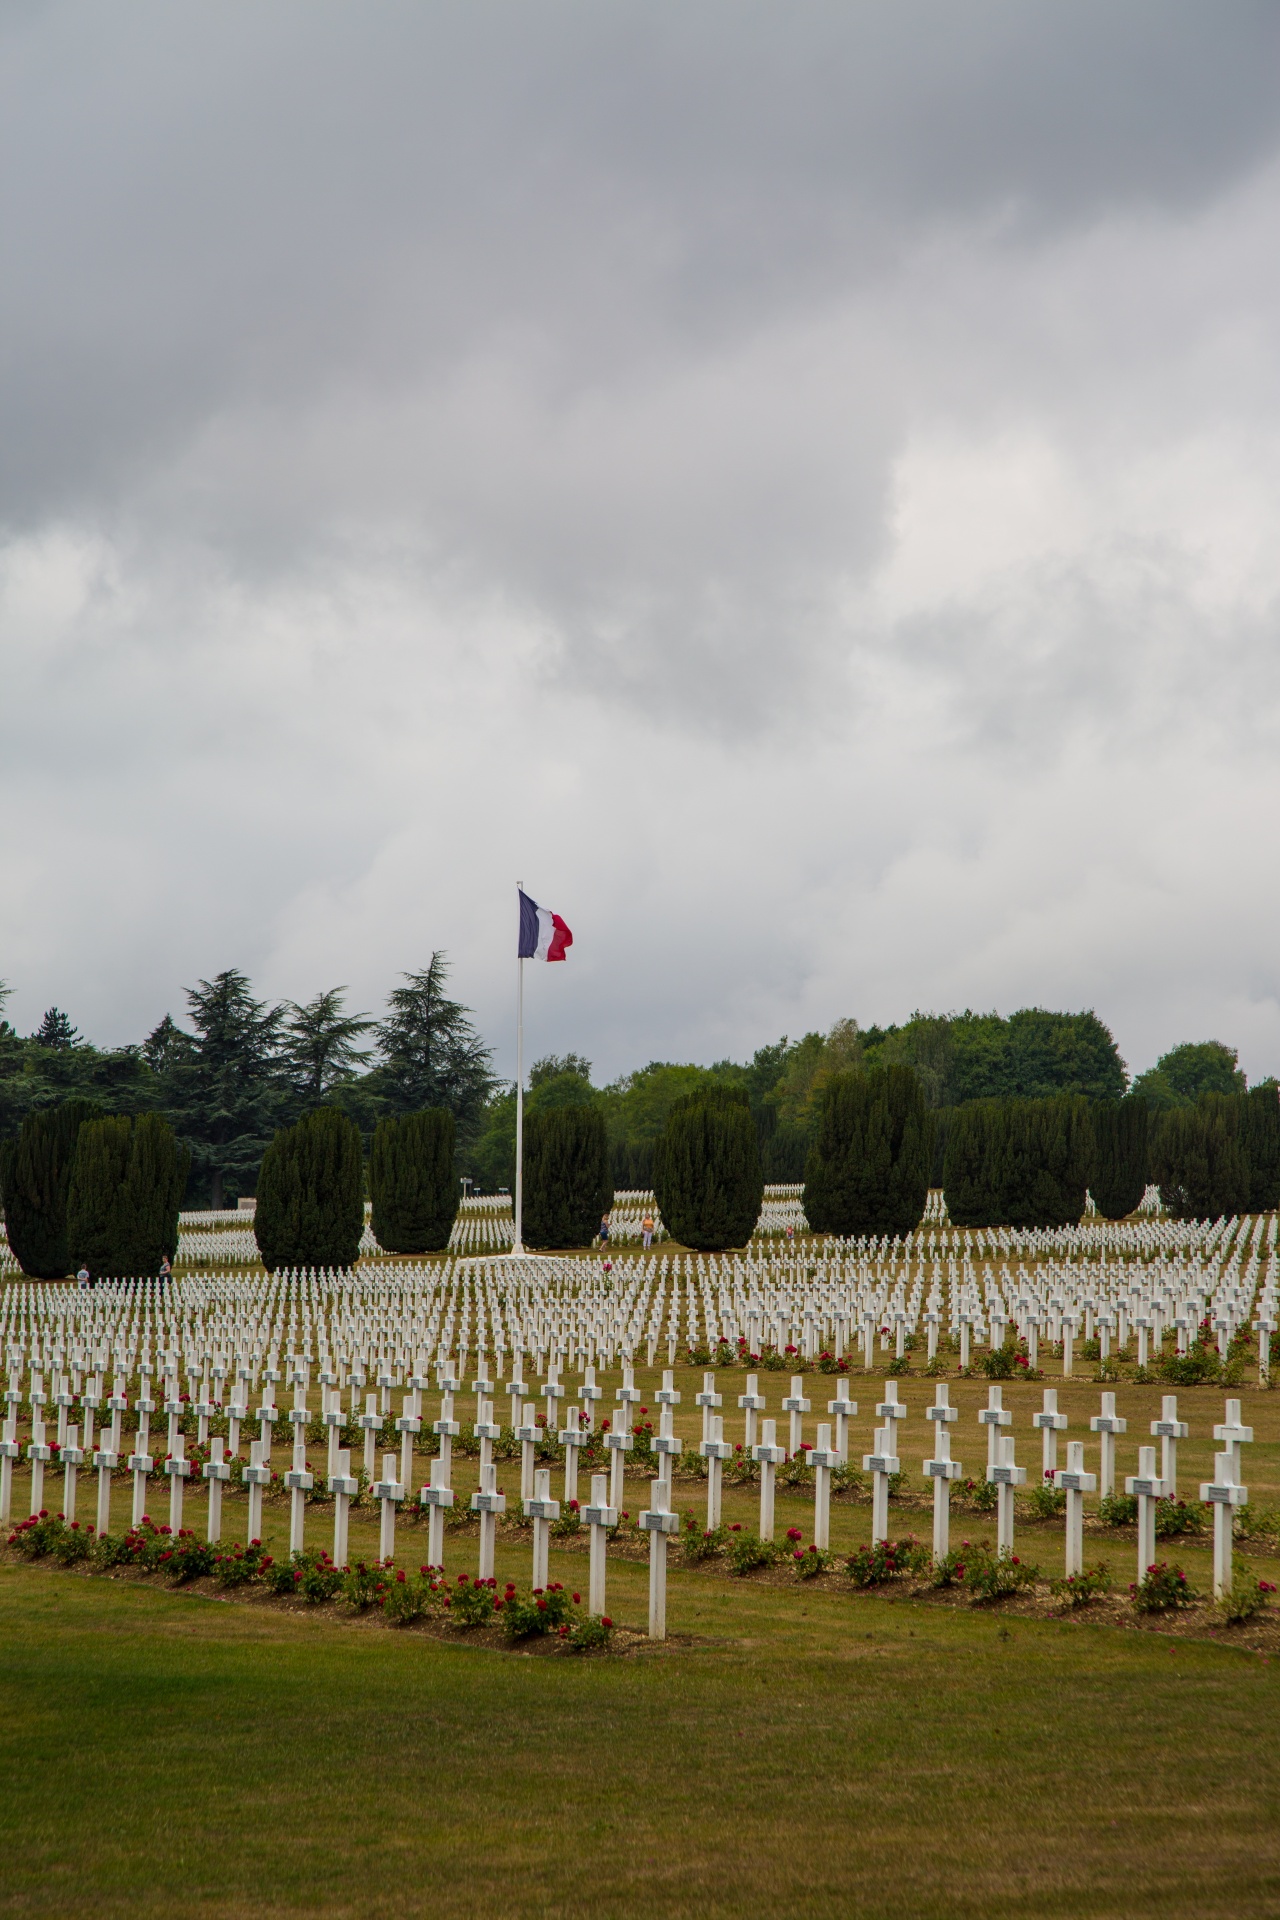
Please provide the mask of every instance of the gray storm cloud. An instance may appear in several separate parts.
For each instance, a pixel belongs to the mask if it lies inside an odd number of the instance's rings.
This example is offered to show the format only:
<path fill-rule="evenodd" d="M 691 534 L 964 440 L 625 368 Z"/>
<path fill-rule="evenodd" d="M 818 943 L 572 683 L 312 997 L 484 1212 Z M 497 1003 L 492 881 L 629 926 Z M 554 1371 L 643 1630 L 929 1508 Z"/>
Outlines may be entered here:
<path fill-rule="evenodd" d="M 1272 7 L 943 5 L 743 7 L 573 6 L 23 7 L 0 18 L 0 716 L 5 934 L 0 964 L 24 1030 L 55 1000 L 102 1042 L 139 1037 L 198 975 L 239 963 L 265 992 L 301 996 L 343 979 L 366 1007 L 437 945 L 507 1059 L 516 876 L 575 926 L 573 963 L 538 982 L 536 1044 L 580 1047 L 609 1072 L 659 1055 L 710 1058 L 847 1014 L 887 1021 L 920 1006 L 1096 1005 L 1136 1068 L 1174 1041 L 1219 1034 L 1254 1074 L 1280 1067 L 1275 866 L 1280 409 L 1276 353 L 1280 18 Z"/>

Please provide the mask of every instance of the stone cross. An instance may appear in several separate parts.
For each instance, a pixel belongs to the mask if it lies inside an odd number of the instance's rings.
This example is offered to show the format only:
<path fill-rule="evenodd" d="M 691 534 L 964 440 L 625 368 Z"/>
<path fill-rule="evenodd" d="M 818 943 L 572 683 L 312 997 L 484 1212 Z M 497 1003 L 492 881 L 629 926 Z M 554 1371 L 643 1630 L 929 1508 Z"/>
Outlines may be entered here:
<path fill-rule="evenodd" d="M 45 1401 L 41 1388 L 42 1376 L 37 1372 L 32 1376 L 33 1382 L 31 1397 L 32 1416 L 31 1440 L 27 1448 L 27 1457 L 31 1465 L 31 1515 L 38 1515 L 43 1506 L 43 1481 L 45 1465 L 51 1458 L 51 1447 L 46 1441 L 42 1412 Z"/>
<path fill-rule="evenodd" d="M 817 1445 L 808 1454 L 809 1464 L 814 1468 L 815 1482 L 814 1544 L 823 1552 L 829 1548 L 830 1495 L 832 1471 L 841 1464 L 840 1457 L 831 1442 L 831 1428 L 829 1423 L 820 1423 L 817 1430 Z"/>
<path fill-rule="evenodd" d="M 506 1512 L 506 1496 L 497 1490 L 496 1481 L 497 1468 L 492 1463 L 481 1470 L 478 1489 L 471 1497 L 470 1508 L 480 1516 L 478 1577 L 483 1580 L 492 1579 L 494 1575 L 495 1540 L 497 1516 Z"/>
<path fill-rule="evenodd" d="M 925 1418 L 936 1424 L 933 1456 L 923 1462 L 924 1475 L 933 1480 L 933 1554 L 935 1561 L 943 1561 L 949 1550 L 950 1482 L 960 1477 L 961 1463 L 951 1457 L 949 1428 L 959 1417 L 959 1411 L 949 1404 L 949 1389 L 946 1383 L 938 1383 L 934 1406 L 925 1410 Z"/>
<path fill-rule="evenodd" d="M 359 1416 L 358 1424 L 364 1432 L 363 1466 L 367 1479 L 372 1482 L 376 1471 L 376 1443 L 382 1427 L 382 1420 L 377 1410 L 377 1398 L 375 1393 L 368 1392 L 365 1401 L 365 1412 Z M 269 1462 L 269 1450 L 263 1458 Z"/>
<path fill-rule="evenodd" d="M 185 1457 L 185 1438 L 180 1432 L 174 1436 L 173 1450 L 164 1465 L 164 1470 L 170 1481 L 170 1500 L 169 1523 L 171 1534 L 176 1538 L 182 1529 L 183 1507 L 185 1480 L 190 1476 L 191 1464 Z"/>
<path fill-rule="evenodd" d="M 222 1519 L 222 1488 L 231 1478 L 231 1465 L 224 1455 L 224 1441 L 218 1436 L 210 1441 L 210 1458 L 201 1471 L 208 1485 L 207 1541 L 212 1544 L 220 1543 Z"/>
<path fill-rule="evenodd" d="M 898 1387 L 896 1379 L 889 1379 L 885 1386 L 885 1399 L 876 1405 L 875 1410 L 877 1417 L 886 1425 L 891 1437 L 887 1451 L 894 1454 L 898 1451 L 896 1442 L 897 1422 L 907 1416 L 908 1408 L 898 1399 Z"/>
<path fill-rule="evenodd" d="M 1241 1482 L 1240 1446 L 1253 1441 L 1253 1429 L 1240 1424 L 1240 1399 L 1228 1399 L 1226 1403 L 1226 1421 L 1214 1426 L 1214 1438 L 1224 1443 L 1224 1450 L 1216 1455 L 1214 1480 L 1200 1485 L 1200 1500 L 1213 1505 L 1214 1526 L 1213 1593 L 1216 1600 L 1230 1593 L 1233 1576 L 1234 1508 L 1248 1504 L 1248 1490 Z"/>
<path fill-rule="evenodd" d="M 242 1470 L 242 1478 L 248 1489 L 247 1539 L 251 1543 L 262 1539 L 262 1511 L 263 1489 L 271 1483 L 268 1445 L 260 1439 L 250 1443 L 250 1464 Z"/>
<path fill-rule="evenodd" d="M 13 1465 L 20 1455 L 20 1448 L 16 1438 L 17 1425 L 16 1412 L 11 1404 L 7 1409 L 3 1425 L 3 1434 L 0 1438 L 0 1526 L 7 1526 L 11 1519 Z"/>
<path fill-rule="evenodd" d="M 532 1497 L 523 1501 L 525 1519 L 531 1520 L 533 1537 L 532 1552 L 532 1585 L 535 1590 L 545 1590 L 549 1580 L 549 1550 L 550 1524 L 560 1518 L 560 1503 L 550 1496 L 550 1469 L 542 1468 L 535 1471 Z"/>
<path fill-rule="evenodd" d="M 491 1399 L 495 1390 L 495 1384 L 485 1376 L 481 1357 L 477 1355 L 478 1376 L 470 1381 L 470 1389 L 476 1396 L 476 1422 L 483 1420 L 483 1407 L 486 1400 Z"/>
<path fill-rule="evenodd" d="M 992 1385 L 989 1389 L 988 1406 L 977 1414 L 979 1422 L 987 1427 L 988 1449 L 987 1467 L 985 1477 L 989 1482 L 994 1480 L 994 1468 L 999 1457 L 998 1446 L 1001 1428 L 1012 1425 L 1012 1412 L 1003 1409 L 1001 1385 Z"/>
<path fill-rule="evenodd" d="M 941 1316 L 937 1311 L 929 1311 L 924 1315 L 927 1332 L 927 1361 L 930 1365 L 936 1360 Z"/>
<path fill-rule="evenodd" d="M 334 1566 L 341 1569 L 347 1565 L 348 1553 L 349 1509 L 351 1500 L 359 1494 L 359 1482 L 351 1473 L 351 1457 L 349 1449 L 338 1449 L 336 1456 L 336 1470 L 328 1479 L 328 1491 L 334 1496 L 334 1536 L 333 1559 Z"/>
<path fill-rule="evenodd" d="M 842 1377 L 837 1381 L 836 1398 L 827 1402 L 826 1411 L 835 1416 L 834 1450 L 838 1454 L 841 1466 L 848 1465 L 848 1422 L 857 1415 L 858 1408 L 857 1403 L 849 1398 L 849 1383 L 847 1377 Z"/>
<path fill-rule="evenodd" d="M 1253 1323 L 1258 1339 L 1258 1385 L 1265 1388 L 1269 1384 L 1270 1372 L 1270 1355 L 1271 1339 L 1277 1328 L 1277 1321 L 1271 1314 L 1260 1313 Z"/>
<path fill-rule="evenodd" d="M 871 1473 L 873 1490 L 872 1545 L 876 1545 L 888 1538 L 888 1516 L 889 1478 L 900 1471 L 900 1461 L 894 1451 L 894 1424 L 890 1422 L 875 1431 L 874 1451 L 862 1457 L 863 1471 Z"/>
<path fill-rule="evenodd" d="M 578 1409 L 569 1409 L 568 1424 L 558 1433 L 558 1439 L 565 1452 L 565 1478 L 564 1499 L 566 1506 L 577 1500 L 578 1455 L 587 1435 L 579 1424 Z"/>
<path fill-rule="evenodd" d="M 290 1554 L 304 1551 L 306 1496 L 314 1486 L 314 1476 L 307 1470 L 305 1437 L 301 1428 L 295 1426 L 292 1469 L 284 1476 L 284 1484 L 291 1494 Z"/>
<path fill-rule="evenodd" d="M 584 1411 L 583 1428 L 589 1433 L 595 1430 L 595 1404 L 603 1398 L 603 1389 L 596 1384 L 594 1364 L 588 1364 L 585 1369 L 584 1381 L 579 1391 L 579 1398 L 583 1405 Z"/>
<path fill-rule="evenodd" d="M 263 1449 L 261 1463 L 269 1467 L 273 1437 L 273 1427 L 279 1416 L 279 1411 L 275 1404 L 275 1387 L 281 1377 L 279 1371 L 272 1366 L 264 1370 L 262 1396 L 258 1411 L 261 1444 Z"/>
<path fill-rule="evenodd" d="M 1032 1417 L 1032 1426 L 1042 1431 L 1042 1477 L 1045 1482 L 1053 1484 L 1057 1468 L 1057 1435 L 1068 1428 L 1068 1416 L 1057 1409 L 1057 1390 L 1046 1387 L 1043 1391 L 1043 1410 Z"/>
<path fill-rule="evenodd" d="M 811 1409 L 811 1400 L 805 1397 L 803 1391 L 804 1385 L 803 1376 L 791 1376 L 790 1393 L 782 1402 L 782 1409 L 790 1415 L 789 1452 L 792 1457 L 798 1456 L 801 1451 L 802 1443 L 803 1415 Z"/>
<path fill-rule="evenodd" d="M 450 1486 L 447 1462 L 438 1457 L 430 1462 L 430 1482 L 420 1490 L 419 1505 L 428 1509 L 428 1563 L 438 1569 L 444 1567 L 444 1512 L 454 1506 L 454 1493 Z"/>
<path fill-rule="evenodd" d="M 395 1429 L 401 1436 L 400 1479 L 405 1488 L 406 1498 L 413 1498 L 413 1467 L 414 1441 L 421 1431 L 422 1422 L 415 1409 L 416 1392 L 411 1392 L 402 1399 L 402 1412 L 395 1422 Z M 445 1455 L 446 1440 L 442 1439 L 440 1452 Z M 450 1422 L 455 1431 L 459 1431 L 457 1422 Z"/>
<path fill-rule="evenodd" d="M 539 1437 L 539 1430 L 536 1423 L 534 1402 L 525 1402 L 522 1419 L 515 1431 L 515 1437 L 521 1442 L 521 1499 L 525 1502 L 534 1497 L 535 1448 Z"/>
<path fill-rule="evenodd" d="M 326 1478 L 334 1478 L 338 1471 L 339 1445 L 344 1418 L 341 1402 L 341 1390 L 333 1372 L 321 1373 L 321 1409 L 322 1421 L 327 1431 Z"/>
<path fill-rule="evenodd" d="M 1137 1364 L 1139 1369 L 1146 1370 L 1149 1365 L 1149 1344 L 1151 1321 L 1148 1314 L 1141 1313 L 1134 1316 L 1133 1322 L 1137 1335 Z"/>
<path fill-rule="evenodd" d="M 528 1392 L 527 1386 L 520 1374 L 520 1369 L 517 1363 L 512 1378 L 506 1384 L 505 1390 L 510 1400 L 510 1425 L 514 1431 L 520 1424 L 521 1408 Z"/>
<path fill-rule="evenodd" d="M 650 1534 L 649 1638 L 662 1641 L 666 1636 L 666 1596 L 667 1544 L 669 1536 L 676 1533 L 679 1527 L 679 1516 L 669 1509 L 664 1482 L 654 1479 L 651 1491 L 651 1506 L 639 1514 L 639 1527 Z"/>
<path fill-rule="evenodd" d="M 385 1454 L 383 1458 L 383 1478 L 373 1483 L 370 1490 L 372 1497 L 379 1501 L 381 1514 L 379 1558 L 386 1565 L 394 1561 L 395 1543 L 396 1508 L 404 1497 L 404 1486 L 395 1479 L 396 1459 L 394 1454 Z"/>
<path fill-rule="evenodd" d="M 998 1440 L 999 1454 L 988 1475 L 997 1485 L 997 1554 L 1003 1558 L 1013 1554 L 1015 1514 L 1015 1488 L 1026 1482 L 1026 1469 L 1017 1465 L 1015 1457 L 1015 1438 L 1011 1435 L 1001 1435 Z"/>
<path fill-rule="evenodd" d="M 123 1415 L 128 1410 L 128 1403 L 121 1377 L 117 1374 L 114 1381 L 112 1393 L 107 1402 L 107 1408 L 111 1415 L 110 1437 L 106 1444 L 106 1450 L 119 1454 L 121 1445 L 121 1431 Z"/>
<path fill-rule="evenodd" d="M 1176 1395 L 1164 1395 L 1162 1399 L 1162 1417 L 1149 1425 L 1151 1433 L 1162 1440 L 1162 1452 L 1160 1477 L 1165 1486 L 1165 1496 L 1176 1500 L 1177 1494 L 1177 1445 L 1179 1440 L 1188 1437 L 1189 1425 L 1178 1419 Z"/>
<path fill-rule="evenodd" d="M 668 1370 L 663 1373 L 663 1384 L 656 1396 L 659 1406 L 659 1432 L 652 1439 L 652 1452 L 658 1456 L 660 1477 L 666 1486 L 668 1506 L 671 1496 L 673 1461 L 683 1450 L 683 1441 L 675 1435 L 673 1410 L 683 1396 L 675 1390 L 673 1372 Z"/>
<path fill-rule="evenodd" d="M 634 1442 L 630 1427 L 627 1404 L 624 1404 L 614 1427 L 605 1437 L 606 1449 L 610 1454 L 610 1506 L 619 1508 L 625 1495 L 625 1454 L 632 1450 Z"/>
<path fill-rule="evenodd" d="M 1073 1377 L 1073 1355 L 1074 1339 L 1078 1326 L 1078 1318 L 1076 1314 L 1068 1312 L 1063 1314 L 1061 1324 L 1063 1356 L 1063 1380 Z"/>
<path fill-rule="evenodd" d="M 119 1466 L 119 1454 L 115 1444 L 116 1438 L 114 1427 L 118 1424 L 119 1414 L 115 1413 L 111 1430 L 103 1429 L 100 1435 L 100 1445 L 93 1455 L 93 1464 L 98 1471 L 96 1530 L 99 1537 L 110 1533 L 110 1517 L 112 1472 Z"/>
<path fill-rule="evenodd" d="M 707 1528 L 712 1531 L 720 1525 L 723 1463 L 732 1458 L 733 1446 L 723 1438 L 723 1417 L 715 1412 L 707 1415 L 708 1435 L 700 1444 L 699 1452 L 707 1461 Z"/>
<path fill-rule="evenodd" d="M 72 1423 L 67 1429 L 67 1440 L 60 1450 L 60 1462 L 64 1469 L 63 1517 L 68 1527 L 76 1520 L 77 1483 L 77 1470 L 84 1460 L 84 1450 L 79 1447 L 79 1427 Z"/>
<path fill-rule="evenodd" d="M 1139 1450 L 1139 1469 L 1136 1475 L 1125 1477 L 1125 1494 L 1136 1496 L 1138 1509 L 1137 1524 L 1138 1582 L 1143 1581 L 1155 1561 L 1155 1504 L 1168 1493 L 1166 1484 L 1156 1473 L 1156 1451 L 1154 1447 L 1142 1446 Z"/>
<path fill-rule="evenodd" d="M 101 1404 L 102 1397 L 99 1391 L 98 1375 L 92 1373 L 85 1384 L 85 1390 L 80 1396 L 80 1404 L 84 1417 L 81 1430 L 84 1435 L 84 1451 L 91 1454 L 93 1450 L 93 1417 Z"/>
<path fill-rule="evenodd" d="M 772 1540 L 774 1532 L 774 1523 L 776 1468 L 787 1461 L 787 1450 L 776 1443 L 776 1421 L 767 1418 L 761 1423 L 762 1441 L 752 1448 L 752 1457 L 760 1465 L 760 1511 L 759 1532 L 762 1540 Z"/>
<path fill-rule="evenodd" d="M 746 1377 L 746 1392 L 738 1397 L 737 1406 L 744 1411 L 744 1447 L 749 1456 L 754 1458 L 754 1448 L 756 1443 L 757 1415 L 766 1408 L 766 1398 L 758 1392 L 758 1375 L 750 1372 Z"/>
<path fill-rule="evenodd" d="M 1083 1570 L 1083 1494 L 1096 1490 L 1097 1476 L 1084 1470 L 1084 1442 L 1067 1442 L 1067 1467 L 1056 1472 L 1055 1485 L 1066 1493 L 1065 1575 L 1079 1575 Z"/>
<path fill-rule="evenodd" d="M 1115 1474 L 1115 1435 L 1127 1432 L 1127 1419 L 1115 1415 L 1115 1392 L 1104 1392 L 1101 1397 L 1102 1412 L 1090 1418 L 1090 1429 L 1100 1435 L 1100 1460 L 1099 1477 L 1100 1499 L 1114 1494 Z"/>
<path fill-rule="evenodd" d="M 591 1501 L 584 1511 L 582 1517 L 589 1530 L 589 1613 L 598 1617 L 606 1611 L 606 1560 L 607 1532 L 618 1524 L 618 1509 L 606 1503 L 606 1475 L 592 1475 Z"/>
<path fill-rule="evenodd" d="M 695 1403 L 702 1411 L 702 1428 L 701 1440 L 704 1444 L 711 1438 L 710 1421 L 713 1412 L 723 1405 L 723 1396 L 715 1391 L 715 1373 L 708 1371 L 703 1373 L 703 1389 L 695 1398 Z"/>
<path fill-rule="evenodd" d="M 480 1453 L 479 1462 L 481 1470 L 492 1462 L 492 1444 L 501 1439 L 501 1426 L 493 1419 L 494 1410 L 492 1401 L 481 1399 L 480 1404 L 480 1414 L 473 1428 L 473 1437 L 480 1442 Z"/>

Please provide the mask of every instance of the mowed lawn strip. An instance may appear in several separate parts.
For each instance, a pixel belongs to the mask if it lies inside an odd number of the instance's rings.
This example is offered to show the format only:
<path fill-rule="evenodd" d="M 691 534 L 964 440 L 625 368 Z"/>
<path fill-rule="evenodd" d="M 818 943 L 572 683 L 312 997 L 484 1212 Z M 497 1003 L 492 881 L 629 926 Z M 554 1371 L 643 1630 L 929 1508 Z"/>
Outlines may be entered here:
<path fill-rule="evenodd" d="M 1274 1736 L 1280 1667 L 1225 1648 L 884 1602 L 671 1575 L 672 1649 L 621 1661 L 527 1658 L 32 1568 L 0 1568 L 0 1626 L 6 1651 L 0 1733 L 5 1785 L 0 1914 L 242 1915 L 737 1915 L 773 1902 L 798 1915 L 1233 1915 L 1274 1913 L 1280 1905 L 1280 1758 Z M 643 1618 L 644 1568 L 618 1565 L 610 1589 L 620 1618 Z"/>

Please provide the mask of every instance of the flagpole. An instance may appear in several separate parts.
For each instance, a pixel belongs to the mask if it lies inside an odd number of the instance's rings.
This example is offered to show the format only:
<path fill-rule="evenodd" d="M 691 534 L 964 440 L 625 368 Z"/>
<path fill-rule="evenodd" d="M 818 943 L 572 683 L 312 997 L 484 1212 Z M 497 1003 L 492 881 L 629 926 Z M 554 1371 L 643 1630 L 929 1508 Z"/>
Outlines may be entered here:
<path fill-rule="evenodd" d="M 517 1088 L 515 1174 L 513 1255 L 522 1255 L 524 1251 L 522 1240 L 523 1156 L 523 970 L 524 960 L 521 955 L 518 960 L 517 1018 Z M 517 890 L 522 891 L 523 881 L 519 881 Z"/>

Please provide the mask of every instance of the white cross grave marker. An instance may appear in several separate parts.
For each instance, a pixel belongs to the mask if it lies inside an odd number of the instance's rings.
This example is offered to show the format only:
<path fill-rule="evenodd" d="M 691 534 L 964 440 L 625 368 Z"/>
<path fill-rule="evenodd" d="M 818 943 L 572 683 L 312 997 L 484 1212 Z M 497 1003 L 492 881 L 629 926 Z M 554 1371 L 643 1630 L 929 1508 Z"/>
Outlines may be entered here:
<path fill-rule="evenodd" d="M 671 1511 L 667 1503 L 665 1486 L 661 1480 L 653 1480 L 651 1492 L 651 1506 L 639 1514 L 639 1527 L 650 1534 L 650 1577 L 648 1634 L 651 1639 L 662 1640 L 666 1638 L 666 1585 L 668 1537 L 679 1530 L 679 1515 Z"/>
<path fill-rule="evenodd" d="M 606 1565 L 607 1531 L 618 1524 L 618 1509 L 606 1503 L 606 1475 L 593 1475 L 591 1500 L 582 1517 L 589 1530 L 589 1613 L 598 1617 L 606 1611 Z"/>
<path fill-rule="evenodd" d="M 934 1482 L 933 1525 L 933 1554 L 935 1561 L 943 1561 L 949 1550 L 950 1481 L 960 1478 L 962 1464 L 951 1457 L 949 1427 L 959 1418 L 959 1411 L 949 1404 L 949 1387 L 944 1383 L 938 1383 L 934 1407 L 925 1409 L 925 1417 L 936 1424 L 933 1456 L 923 1462 L 923 1472 Z"/>

